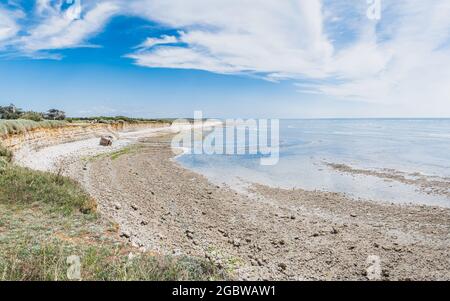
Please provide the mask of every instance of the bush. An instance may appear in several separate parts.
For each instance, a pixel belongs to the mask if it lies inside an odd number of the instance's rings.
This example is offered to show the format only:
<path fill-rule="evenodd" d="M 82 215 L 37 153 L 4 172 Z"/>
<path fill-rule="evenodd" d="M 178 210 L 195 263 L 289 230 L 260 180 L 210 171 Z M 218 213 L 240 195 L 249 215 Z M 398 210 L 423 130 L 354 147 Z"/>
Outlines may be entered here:
<path fill-rule="evenodd" d="M 24 112 L 26 113 L 22 114 L 20 118 L 22 119 L 35 121 L 38 122 L 43 120 L 43 114 L 41 113 L 30 111 L 28 112 Z"/>
<path fill-rule="evenodd" d="M 11 162 L 12 158 L 13 155 L 11 151 L 1 145 L 0 146 L 0 158 L 1 158 L 7 162 Z"/>

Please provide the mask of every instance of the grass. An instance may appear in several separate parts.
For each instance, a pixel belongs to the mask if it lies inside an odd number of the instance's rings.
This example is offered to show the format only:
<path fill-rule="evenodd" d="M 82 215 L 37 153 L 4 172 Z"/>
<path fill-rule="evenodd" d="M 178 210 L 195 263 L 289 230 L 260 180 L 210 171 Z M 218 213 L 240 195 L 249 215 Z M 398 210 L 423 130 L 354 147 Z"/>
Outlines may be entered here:
<path fill-rule="evenodd" d="M 77 183 L 67 178 L 49 173 L 39 173 L 25 168 L 21 168 L 10 165 L 1 170 L 0 181 L 0 203 L 4 204 L 25 205 L 29 205 L 38 203 L 51 205 L 49 206 L 65 214 L 69 214 L 76 210 L 80 210 L 84 212 L 95 212 L 95 203 L 82 189 Z"/>
<path fill-rule="evenodd" d="M 28 131 L 40 128 L 55 128 L 62 127 L 68 124 L 64 121 L 58 121 L 50 120 L 40 121 L 36 121 L 21 119 L 15 120 L 0 120 L 0 136 L 20 134 L 24 133 Z"/>
<path fill-rule="evenodd" d="M 88 196 L 76 182 L 60 176 L 31 170 L 8 164 L 0 170 L 0 280 L 70 280 L 67 273 L 70 265 L 67 261 L 70 256 L 79 256 L 81 265 L 81 279 L 86 280 L 220 280 L 227 277 L 210 263 L 200 258 L 163 256 L 152 253 L 142 253 L 119 240 L 117 225 L 99 216 L 96 212 L 95 202 Z"/>
<path fill-rule="evenodd" d="M 125 147 L 119 150 L 109 154 L 111 160 L 115 160 L 122 156 L 127 154 L 131 154 L 136 152 L 141 148 L 144 146 L 136 145 L 130 145 L 132 146 Z"/>

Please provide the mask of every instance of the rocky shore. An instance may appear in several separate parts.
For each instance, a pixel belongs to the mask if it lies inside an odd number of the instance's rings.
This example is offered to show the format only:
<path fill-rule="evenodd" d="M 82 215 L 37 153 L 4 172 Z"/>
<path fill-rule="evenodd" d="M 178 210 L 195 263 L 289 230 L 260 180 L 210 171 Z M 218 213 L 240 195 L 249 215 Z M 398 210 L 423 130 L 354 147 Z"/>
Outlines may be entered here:
<path fill-rule="evenodd" d="M 237 279 L 252 280 L 359 280 L 375 279 L 388 280 L 450 280 L 450 210 L 438 207 L 395 205 L 350 199 L 342 194 L 314 191 L 276 189 L 260 185 L 253 185 L 248 193 L 239 193 L 224 185 L 218 186 L 209 182 L 206 178 L 183 168 L 173 160 L 175 156 L 170 147 L 171 135 L 146 138 L 124 149 L 85 160 L 76 160 L 68 164 L 67 174 L 81 182 L 83 186 L 97 201 L 102 215 L 113 220 L 120 226 L 119 236 L 142 251 L 178 255 L 187 254 L 206 257 L 220 267 L 229 272 Z"/>

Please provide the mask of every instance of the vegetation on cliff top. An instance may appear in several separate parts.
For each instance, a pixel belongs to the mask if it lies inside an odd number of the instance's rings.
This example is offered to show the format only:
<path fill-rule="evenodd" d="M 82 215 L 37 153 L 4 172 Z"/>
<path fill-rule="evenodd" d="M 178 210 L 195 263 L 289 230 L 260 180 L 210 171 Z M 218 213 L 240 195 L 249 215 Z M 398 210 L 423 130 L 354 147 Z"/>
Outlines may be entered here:
<path fill-rule="evenodd" d="M 32 130 L 40 128 L 56 128 L 61 127 L 67 125 L 67 122 L 63 121 L 55 120 L 48 120 L 36 122 L 36 121 L 21 119 L 15 120 L 0 120 L 0 136 L 9 135 L 21 134 L 26 132 Z"/>
<path fill-rule="evenodd" d="M 46 112 L 25 111 L 20 108 L 16 107 L 13 103 L 8 106 L 0 106 L 0 119 L 5 119 L 9 120 L 16 119 L 24 119 L 36 121 L 49 120 L 64 120 L 66 116 L 64 111 L 56 109 L 51 109 Z"/>
<path fill-rule="evenodd" d="M 172 123 L 174 119 L 156 119 L 136 118 L 132 118 L 124 116 L 117 116 L 113 117 L 103 116 L 99 116 L 95 117 L 73 118 L 66 118 L 67 121 L 72 123 L 73 122 L 85 122 L 108 123 L 114 123 L 118 122 L 135 123 Z"/>
<path fill-rule="evenodd" d="M 124 116 L 117 116 L 113 117 L 105 116 L 72 118 L 66 118 L 65 112 L 55 109 L 51 109 L 44 113 L 29 111 L 25 111 L 12 104 L 8 106 L 0 106 L 0 135 L 11 134 L 19 134 L 28 130 L 32 130 L 38 128 L 51 128 L 65 125 L 65 122 L 74 123 L 101 123 L 105 124 L 128 123 L 132 124 L 141 123 L 172 123 L 174 119 L 158 119 L 136 118 L 132 118 Z"/>
<path fill-rule="evenodd" d="M 74 262 L 68 258 L 75 256 L 80 259 L 81 280 L 208 280 L 223 279 L 223 275 L 211 264 L 203 259 L 188 257 L 173 257 L 141 252 L 119 241 L 117 225 L 99 216 L 95 211 L 95 203 L 82 189 L 77 183 L 67 178 L 52 174 L 34 171 L 9 164 L 0 168 L 0 280 L 71 280 L 68 270 Z"/>

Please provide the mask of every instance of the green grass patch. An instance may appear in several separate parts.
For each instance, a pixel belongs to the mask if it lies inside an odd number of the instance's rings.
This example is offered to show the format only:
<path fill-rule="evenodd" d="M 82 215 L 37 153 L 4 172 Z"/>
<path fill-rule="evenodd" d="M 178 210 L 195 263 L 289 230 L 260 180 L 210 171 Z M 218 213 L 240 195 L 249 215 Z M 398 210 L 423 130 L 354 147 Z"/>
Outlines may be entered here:
<path fill-rule="evenodd" d="M 117 151 L 110 153 L 109 155 L 111 159 L 111 160 L 115 160 L 122 156 L 127 154 L 131 154 L 136 152 L 140 149 L 144 147 L 141 145 L 135 144 L 137 145 L 133 145 L 125 147 Z"/>
<path fill-rule="evenodd" d="M 86 212 L 90 212 L 95 211 L 95 202 L 89 197 L 77 183 L 68 178 L 49 173 L 35 171 L 10 165 L 8 165 L 1 170 L 0 179 L 0 203 L 6 204 L 27 205 L 38 203 L 49 204 L 52 209 L 57 210 L 66 214 L 70 214 L 75 210 Z"/>
<path fill-rule="evenodd" d="M 121 281 L 138 280 L 220 280 L 229 278 L 209 262 L 202 258 L 163 256 L 152 253 L 142 253 L 121 241 L 118 236 L 119 230 L 117 225 L 95 214 L 95 204 L 76 182 L 60 176 L 30 170 L 9 164 L 0 171 L 0 280 L 41 280 L 46 281 L 73 280 L 68 275 L 68 271 L 73 264 L 67 258 L 77 256 L 80 260 L 81 280 L 117 280 Z"/>

